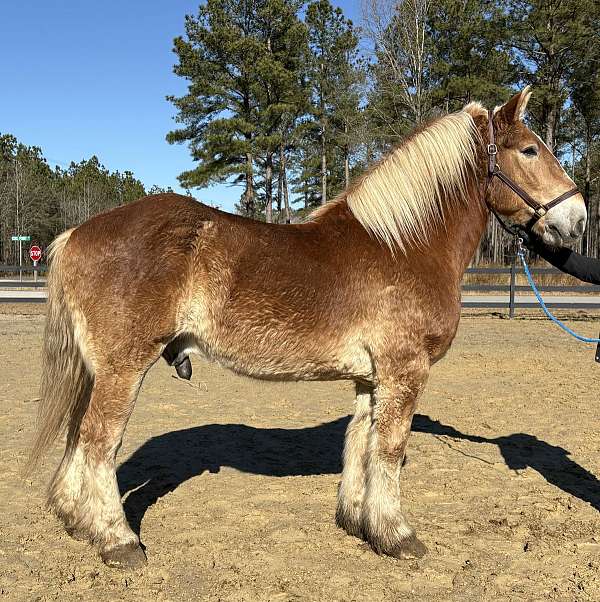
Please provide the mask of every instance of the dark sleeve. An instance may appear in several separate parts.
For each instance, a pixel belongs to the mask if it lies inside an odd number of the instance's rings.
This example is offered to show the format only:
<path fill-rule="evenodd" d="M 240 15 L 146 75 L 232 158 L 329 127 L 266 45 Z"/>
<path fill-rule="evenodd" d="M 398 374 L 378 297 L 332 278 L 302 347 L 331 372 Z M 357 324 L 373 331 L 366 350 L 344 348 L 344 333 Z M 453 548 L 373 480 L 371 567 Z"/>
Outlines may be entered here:
<path fill-rule="evenodd" d="M 593 284 L 600 285 L 600 260 L 593 258 L 584 256 L 567 248 L 561 247 L 555 249 L 542 244 L 536 244 L 532 249 L 539 255 L 558 269 L 583 281 Z"/>

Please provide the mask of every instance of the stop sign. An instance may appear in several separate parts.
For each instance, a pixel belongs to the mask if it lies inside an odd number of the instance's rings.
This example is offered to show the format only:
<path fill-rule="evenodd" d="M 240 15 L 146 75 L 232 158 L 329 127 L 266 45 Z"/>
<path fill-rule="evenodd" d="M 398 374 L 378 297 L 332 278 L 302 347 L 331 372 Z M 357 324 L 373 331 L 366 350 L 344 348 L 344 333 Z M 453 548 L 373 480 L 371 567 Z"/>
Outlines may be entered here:
<path fill-rule="evenodd" d="M 40 247 L 38 246 L 32 246 L 29 251 L 29 254 L 32 261 L 36 262 L 40 260 L 42 255 L 42 251 Z"/>

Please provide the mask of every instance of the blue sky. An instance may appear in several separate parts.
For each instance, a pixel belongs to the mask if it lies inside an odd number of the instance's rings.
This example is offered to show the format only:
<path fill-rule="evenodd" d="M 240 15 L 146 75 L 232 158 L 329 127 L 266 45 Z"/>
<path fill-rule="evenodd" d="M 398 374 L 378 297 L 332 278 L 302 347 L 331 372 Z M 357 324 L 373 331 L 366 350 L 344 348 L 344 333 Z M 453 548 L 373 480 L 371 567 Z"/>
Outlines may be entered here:
<path fill-rule="evenodd" d="M 131 170 L 148 188 L 154 184 L 179 190 L 176 175 L 194 166 L 186 146 L 166 144 L 165 135 L 174 125 L 174 108 L 165 98 L 166 94 L 181 95 L 185 90 L 185 81 L 171 73 L 176 57 L 172 52 L 172 39 L 183 32 L 185 14 L 197 14 L 198 1 L 184 0 L 105 0 L 101 2 L 67 0 L 3 0 L 0 11 L 0 133 L 12 133 L 24 144 L 40 146 L 50 163 L 65 166 L 72 160 L 76 161 L 96 155 L 109 170 Z M 201 199 L 231 211 L 242 190 L 224 186 L 192 192 Z M 336 2 L 357 25 L 360 20 L 360 0 Z"/>

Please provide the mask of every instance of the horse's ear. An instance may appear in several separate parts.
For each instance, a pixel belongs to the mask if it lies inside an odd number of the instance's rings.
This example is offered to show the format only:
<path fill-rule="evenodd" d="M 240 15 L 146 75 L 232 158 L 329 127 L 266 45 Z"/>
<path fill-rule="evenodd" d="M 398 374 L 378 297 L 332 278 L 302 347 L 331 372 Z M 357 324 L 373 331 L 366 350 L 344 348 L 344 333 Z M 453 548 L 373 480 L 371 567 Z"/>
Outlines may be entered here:
<path fill-rule="evenodd" d="M 522 120 L 531 95 L 532 91 L 530 86 L 526 86 L 522 91 L 516 94 L 506 103 L 499 108 L 496 113 L 496 120 L 509 124 L 517 122 Z"/>

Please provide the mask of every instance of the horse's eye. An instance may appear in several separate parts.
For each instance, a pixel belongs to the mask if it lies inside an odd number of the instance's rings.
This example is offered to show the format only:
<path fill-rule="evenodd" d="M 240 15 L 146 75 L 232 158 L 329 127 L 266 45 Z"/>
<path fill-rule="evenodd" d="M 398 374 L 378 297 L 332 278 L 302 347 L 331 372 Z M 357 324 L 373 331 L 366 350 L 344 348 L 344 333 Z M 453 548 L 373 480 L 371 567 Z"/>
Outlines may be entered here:
<path fill-rule="evenodd" d="M 537 147 L 533 146 L 529 146 L 524 149 L 521 150 L 521 153 L 529 157 L 535 157 L 538 155 L 538 151 Z"/>

